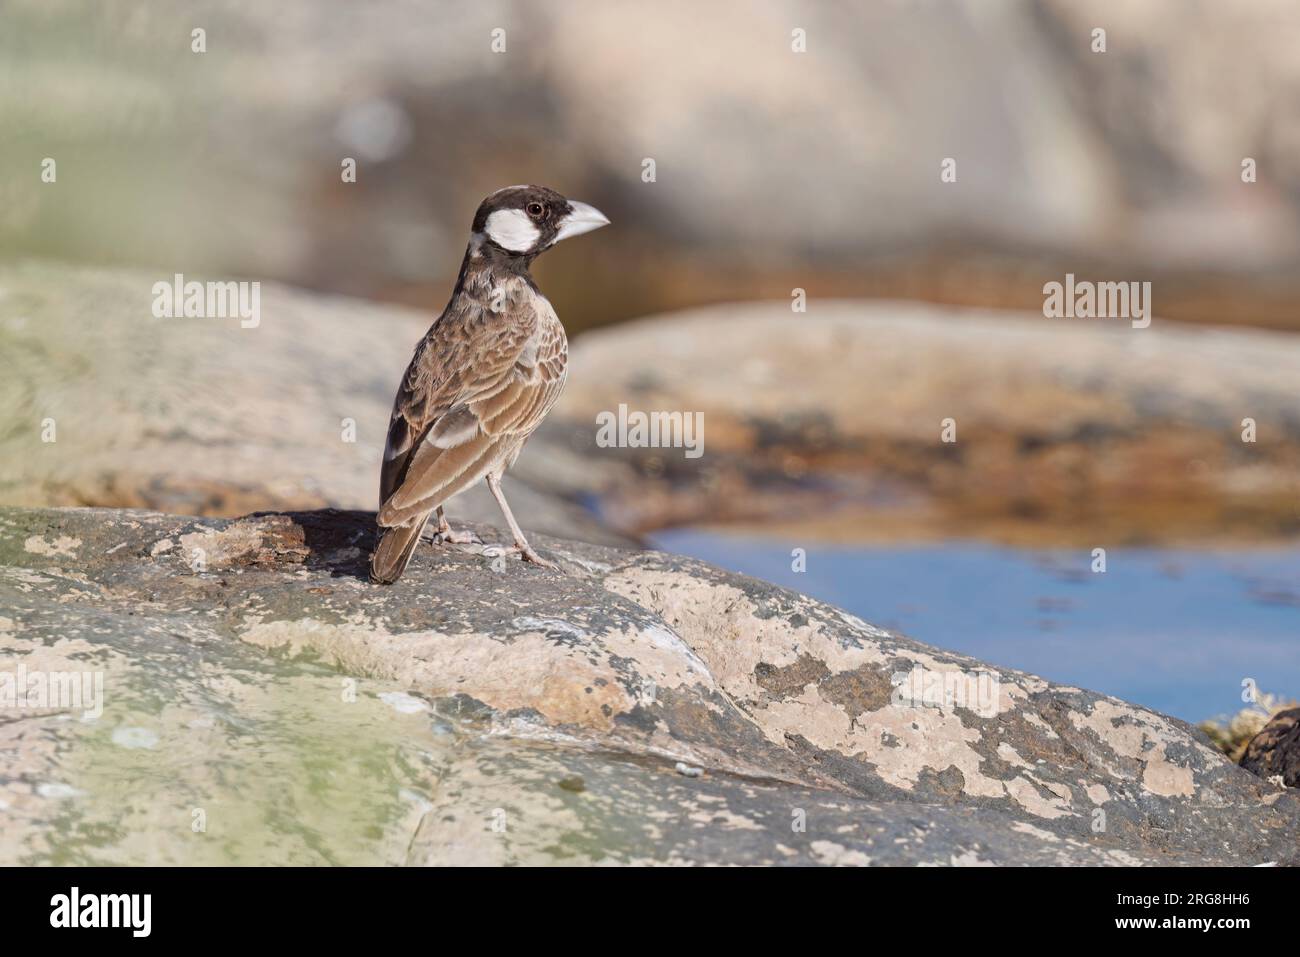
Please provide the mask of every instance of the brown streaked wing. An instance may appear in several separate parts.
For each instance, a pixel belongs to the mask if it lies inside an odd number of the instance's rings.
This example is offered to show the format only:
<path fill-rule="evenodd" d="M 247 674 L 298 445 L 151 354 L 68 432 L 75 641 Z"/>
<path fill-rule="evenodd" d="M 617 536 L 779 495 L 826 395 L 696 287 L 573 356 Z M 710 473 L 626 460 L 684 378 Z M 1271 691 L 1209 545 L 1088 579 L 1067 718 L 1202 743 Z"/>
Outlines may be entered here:
<path fill-rule="evenodd" d="M 401 394 L 394 412 L 394 424 L 402 417 L 406 434 L 416 436 L 401 453 L 404 463 L 402 474 L 382 504 L 379 519 L 383 525 L 400 524 L 442 503 L 475 482 L 513 454 L 544 417 L 559 396 L 566 375 L 567 342 L 555 316 L 534 312 L 530 319 L 503 329 L 469 328 L 446 348 L 449 371 L 437 388 L 426 395 L 423 408 L 412 414 L 404 410 Z M 416 405 L 418 393 L 413 391 L 407 407 Z M 539 299 L 539 307 L 549 311 L 549 303 Z M 473 346 L 490 337 L 491 345 Z"/>
<path fill-rule="evenodd" d="M 504 330 L 490 338 L 484 336 L 485 315 L 481 307 L 470 299 L 450 304 L 419 343 L 395 398 L 381 471 L 380 506 L 386 503 L 403 483 L 415 453 L 427 434 L 455 404 L 470 380 L 499 377 L 527 338 L 528 330 Z"/>

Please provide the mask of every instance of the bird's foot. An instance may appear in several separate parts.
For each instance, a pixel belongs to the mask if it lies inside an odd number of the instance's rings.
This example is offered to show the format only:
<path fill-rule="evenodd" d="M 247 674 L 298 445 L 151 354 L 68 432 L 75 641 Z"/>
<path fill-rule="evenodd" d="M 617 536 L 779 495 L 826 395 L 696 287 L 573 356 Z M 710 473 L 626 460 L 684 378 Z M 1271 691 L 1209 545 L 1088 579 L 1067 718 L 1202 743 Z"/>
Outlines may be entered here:
<path fill-rule="evenodd" d="M 492 545 L 485 547 L 484 554 L 490 557 L 496 557 L 508 554 L 518 554 L 524 562 L 532 563 L 548 569 L 559 570 L 559 566 L 556 563 L 542 557 L 525 542 L 510 546 Z"/>
<path fill-rule="evenodd" d="M 524 561 L 533 563 L 545 568 L 554 570 L 558 570 L 558 565 L 554 562 L 543 558 L 534 551 L 526 542 L 517 546 Z"/>
<path fill-rule="evenodd" d="M 474 532 L 467 530 L 455 531 L 448 527 L 444 529 L 440 529 L 436 532 L 434 537 L 437 542 L 460 545 L 483 544 L 482 540 Z"/>

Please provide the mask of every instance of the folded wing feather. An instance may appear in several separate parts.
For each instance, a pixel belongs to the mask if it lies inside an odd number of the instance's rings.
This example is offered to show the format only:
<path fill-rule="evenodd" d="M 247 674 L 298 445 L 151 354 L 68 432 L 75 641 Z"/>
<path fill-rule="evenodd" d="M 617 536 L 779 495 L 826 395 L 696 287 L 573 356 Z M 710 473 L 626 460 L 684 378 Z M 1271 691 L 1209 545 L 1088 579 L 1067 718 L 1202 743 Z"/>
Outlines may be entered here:
<path fill-rule="evenodd" d="M 486 313 L 467 318 L 474 321 L 452 325 L 441 319 L 417 351 L 395 403 L 381 479 L 380 525 L 391 526 L 412 523 L 513 457 L 555 402 L 564 384 L 567 346 L 559 321 L 548 322 L 534 309 L 532 321 L 485 335 L 481 323 L 500 320 Z M 427 349 L 436 349 L 437 364 L 421 358 Z"/>

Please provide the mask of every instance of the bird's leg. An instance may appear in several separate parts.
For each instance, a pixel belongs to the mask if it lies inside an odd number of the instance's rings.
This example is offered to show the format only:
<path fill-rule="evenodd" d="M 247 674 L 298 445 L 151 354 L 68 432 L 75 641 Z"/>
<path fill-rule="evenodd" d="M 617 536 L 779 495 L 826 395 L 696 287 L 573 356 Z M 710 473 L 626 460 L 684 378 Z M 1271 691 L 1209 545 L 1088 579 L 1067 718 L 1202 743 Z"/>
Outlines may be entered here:
<path fill-rule="evenodd" d="M 506 519 L 514 539 L 514 546 L 520 553 L 523 559 L 547 568 L 556 569 L 556 564 L 539 556 L 530 546 L 516 521 L 506 500 L 500 485 L 500 476 L 496 474 L 488 474 L 486 481 L 503 514 Z"/>
<path fill-rule="evenodd" d="M 436 535 L 440 541 L 453 544 L 481 544 L 481 541 L 475 533 L 465 530 L 458 532 L 453 531 L 444 514 L 443 506 L 437 506 L 436 515 L 438 523 Z"/>

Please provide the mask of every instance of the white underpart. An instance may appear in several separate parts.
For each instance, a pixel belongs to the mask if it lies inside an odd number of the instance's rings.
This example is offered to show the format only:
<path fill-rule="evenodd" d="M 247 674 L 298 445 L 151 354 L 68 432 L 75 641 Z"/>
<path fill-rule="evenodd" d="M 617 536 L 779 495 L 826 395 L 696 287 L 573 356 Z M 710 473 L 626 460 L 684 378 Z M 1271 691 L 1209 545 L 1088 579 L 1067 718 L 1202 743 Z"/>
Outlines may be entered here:
<path fill-rule="evenodd" d="M 488 216 L 485 226 L 485 231 L 488 237 L 506 250 L 517 252 L 525 252 L 532 248 L 541 234 L 522 209 L 496 210 Z"/>

